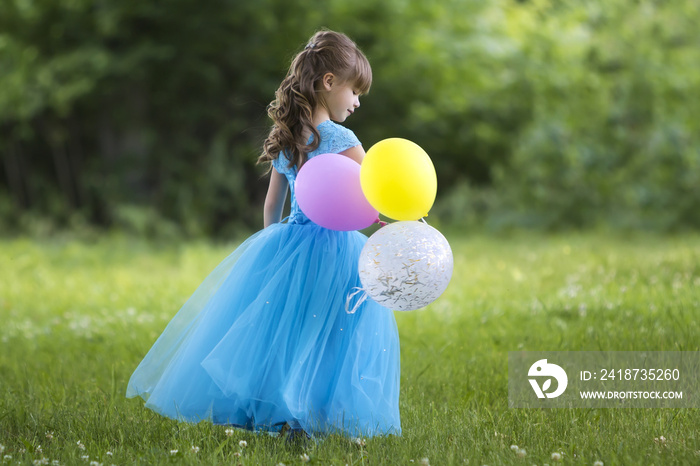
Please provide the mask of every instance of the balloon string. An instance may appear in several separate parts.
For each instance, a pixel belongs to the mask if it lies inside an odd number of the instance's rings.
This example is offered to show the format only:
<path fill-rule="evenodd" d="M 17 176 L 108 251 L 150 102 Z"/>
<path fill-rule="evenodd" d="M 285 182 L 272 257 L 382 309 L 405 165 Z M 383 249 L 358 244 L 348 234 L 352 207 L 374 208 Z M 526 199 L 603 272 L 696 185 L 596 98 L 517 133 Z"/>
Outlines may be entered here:
<path fill-rule="evenodd" d="M 364 301 L 367 300 L 368 296 L 366 292 L 363 288 L 359 287 L 352 288 L 353 292 L 348 294 L 346 301 L 345 307 L 346 313 L 350 314 L 354 314 L 359 308 Z M 363 294 L 358 301 L 353 307 L 352 310 L 349 310 L 350 302 L 357 294 L 362 292 Z"/>

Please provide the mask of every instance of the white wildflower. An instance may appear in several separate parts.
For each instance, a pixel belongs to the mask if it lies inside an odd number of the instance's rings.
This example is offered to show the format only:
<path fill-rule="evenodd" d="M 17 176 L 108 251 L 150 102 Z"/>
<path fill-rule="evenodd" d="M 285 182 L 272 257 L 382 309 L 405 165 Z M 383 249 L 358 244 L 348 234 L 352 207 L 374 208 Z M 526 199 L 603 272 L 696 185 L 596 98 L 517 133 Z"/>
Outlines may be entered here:
<path fill-rule="evenodd" d="M 366 443 L 365 439 L 361 438 L 354 438 L 353 441 L 356 444 L 360 446 L 365 446 L 366 444 Z"/>
<path fill-rule="evenodd" d="M 107 450 L 106 455 L 112 457 L 113 455 L 114 454 L 110 451 L 108 451 Z"/>
<path fill-rule="evenodd" d="M 423 466 L 428 466 L 430 465 L 429 460 L 427 457 L 426 458 L 422 458 L 420 461 L 420 464 Z"/>
<path fill-rule="evenodd" d="M 512 451 L 517 452 L 519 449 L 520 448 L 516 445 L 511 445 L 510 448 Z"/>
<path fill-rule="evenodd" d="M 45 434 L 46 438 L 50 440 L 52 440 L 54 436 L 54 432 L 52 431 L 47 431 Z"/>
<path fill-rule="evenodd" d="M 551 459 L 554 461 L 561 461 L 562 455 L 558 452 L 553 452 L 551 455 Z"/>
<path fill-rule="evenodd" d="M 3 460 L 8 461 L 12 459 L 12 456 L 10 455 L 4 455 Z"/>
<path fill-rule="evenodd" d="M 225 431 L 226 436 L 229 437 L 233 436 L 234 432 L 234 429 L 230 428 L 227 428 Z"/>
<path fill-rule="evenodd" d="M 40 465 L 46 465 L 49 463 L 48 459 L 44 458 L 40 458 L 42 459 L 37 459 L 33 460 L 32 464 L 37 466 Z"/>
<path fill-rule="evenodd" d="M 239 446 L 243 448 L 247 447 L 247 442 L 245 440 L 242 440 L 239 442 Z"/>
<path fill-rule="evenodd" d="M 38 453 L 43 453 L 43 449 L 42 449 L 41 445 L 39 445 L 35 448 L 35 452 Z"/>
<path fill-rule="evenodd" d="M 238 458 L 239 457 L 243 456 L 241 454 L 241 452 L 236 452 L 232 454 L 234 455 L 233 456 Z"/>
<path fill-rule="evenodd" d="M 593 466 L 604 466 L 604 463 L 601 461 L 598 460 L 593 463 Z"/>
<path fill-rule="evenodd" d="M 0 454 L 4 452 L 5 448 L 5 446 L 1 444 L 0 445 Z"/>
<path fill-rule="evenodd" d="M 175 455 L 177 454 L 179 450 L 175 449 L 171 449 L 173 450 L 170 450 L 170 455 Z"/>
<path fill-rule="evenodd" d="M 100 463 L 96 461 L 91 461 L 90 464 L 90 466 L 102 466 L 102 463 Z"/>
<path fill-rule="evenodd" d="M 85 446 L 80 439 L 77 443 L 78 448 L 81 450 L 85 450 L 86 447 Z"/>
<path fill-rule="evenodd" d="M 309 456 L 305 453 L 302 455 L 300 455 L 300 458 L 302 462 L 309 462 L 310 460 Z"/>
<path fill-rule="evenodd" d="M 191 452 L 196 454 L 197 453 L 201 450 L 200 449 L 198 446 L 192 446 L 191 448 Z"/>
<path fill-rule="evenodd" d="M 82 455 L 81 458 L 82 459 L 85 461 L 89 460 L 89 456 L 87 455 Z"/>
<path fill-rule="evenodd" d="M 281 463 L 279 463 L 275 466 L 287 466 L 285 464 L 280 462 Z"/>
<path fill-rule="evenodd" d="M 524 449 L 519 449 L 516 453 L 518 457 L 522 458 L 526 456 L 526 450 Z"/>
<path fill-rule="evenodd" d="M 51 462 L 52 466 L 60 466 L 60 464 L 59 460 L 54 460 Z"/>

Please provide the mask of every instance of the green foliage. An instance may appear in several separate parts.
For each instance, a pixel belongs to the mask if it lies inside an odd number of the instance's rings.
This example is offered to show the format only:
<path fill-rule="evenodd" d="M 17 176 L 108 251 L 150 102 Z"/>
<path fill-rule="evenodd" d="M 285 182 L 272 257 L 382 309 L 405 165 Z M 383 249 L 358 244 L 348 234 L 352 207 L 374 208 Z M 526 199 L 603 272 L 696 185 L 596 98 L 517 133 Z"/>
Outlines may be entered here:
<path fill-rule="evenodd" d="M 505 214 L 493 216 L 497 222 L 516 224 L 528 223 L 550 228 L 562 225 L 589 226 L 601 223 L 624 227 L 666 229 L 700 226 L 697 216 L 690 214 L 700 206 L 700 195 L 697 191 L 700 141 L 697 137 L 697 122 L 700 118 L 700 103 L 691 97 L 700 87 L 700 71 L 688 61 L 700 59 L 697 43 L 698 33 L 692 19 L 700 13 L 697 2 L 576 2 L 560 4 L 541 1 L 530 13 L 517 18 L 519 35 L 524 46 L 520 69 L 532 95 L 532 117 L 516 138 L 508 164 L 498 167 L 496 186 L 504 194 Z"/>
<path fill-rule="evenodd" d="M 459 212 L 448 214 L 450 206 L 472 202 L 473 220 L 493 227 L 526 226 L 549 228 L 612 225 L 617 227 L 662 229 L 697 228 L 699 207 L 700 101 L 693 98 L 700 90 L 700 34 L 692 21 L 700 15 L 696 1 L 612 0 L 571 1 L 387 0 L 293 2 L 280 0 L 240 1 L 234 0 L 147 2 L 115 1 L 8 0 L 0 3 L 0 213 L 3 231 L 53 230 L 81 223 L 168 236 L 173 234 L 230 236 L 238 227 L 259 228 L 266 185 L 255 162 L 269 125 L 265 110 L 294 53 L 315 30 L 328 26 L 353 37 L 372 61 L 375 81 L 358 114 L 347 122 L 367 147 L 386 137 L 407 137 L 424 147 L 435 163 L 440 184 L 437 210 L 459 220 Z M 465 189 L 474 190 L 474 198 L 453 202 Z"/>
<path fill-rule="evenodd" d="M 365 446 L 335 436 L 301 446 L 286 445 L 282 439 L 236 430 L 228 437 L 225 426 L 191 425 L 166 419 L 144 408 L 142 400 L 124 398 L 129 376 L 177 310 L 205 277 L 237 244 L 229 243 L 215 246 L 201 242 L 150 242 L 122 236 L 102 236 L 92 243 L 67 240 L 34 242 L 23 239 L 0 242 L 0 395 L 0 454 L 13 456 L 7 463 L 31 464 L 44 458 L 64 464 L 274 464 L 302 464 L 301 455 L 308 454 L 312 464 L 419 464 L 424 457 L 432 464 L 553 464 L 551 452 L 565 452 L 563 464 L 654 464 L 675 465 L 696 464 L 700 445 L 698 409 L 513 409 L 508 407 L 508 351 L 699 351 L 698 292 L 700 285 L 700 236 L 690 235 L 672 237 L 596 235 L 448 236 L 456 258 L 454 278 L 442 298 L 424 310 L 395 313 L 401 340 L 401 395 L 402 437 L 367 439 Z M 520 459 L 509 448 L 513 443 L 528 452 Z"/>

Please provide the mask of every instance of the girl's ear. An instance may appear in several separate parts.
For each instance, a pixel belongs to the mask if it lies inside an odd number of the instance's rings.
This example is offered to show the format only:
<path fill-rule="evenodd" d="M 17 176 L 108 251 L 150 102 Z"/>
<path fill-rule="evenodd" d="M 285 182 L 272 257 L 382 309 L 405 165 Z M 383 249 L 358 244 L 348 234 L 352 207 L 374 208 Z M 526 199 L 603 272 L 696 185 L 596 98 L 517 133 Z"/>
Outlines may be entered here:
<path fill-rule="evenodd" d="M 335 78 L 333 74 L 334 73 L 326 73 L 322 78 L 322 83 L 324 90 L 329 91 L 330 91 L 334 82 Z"/>

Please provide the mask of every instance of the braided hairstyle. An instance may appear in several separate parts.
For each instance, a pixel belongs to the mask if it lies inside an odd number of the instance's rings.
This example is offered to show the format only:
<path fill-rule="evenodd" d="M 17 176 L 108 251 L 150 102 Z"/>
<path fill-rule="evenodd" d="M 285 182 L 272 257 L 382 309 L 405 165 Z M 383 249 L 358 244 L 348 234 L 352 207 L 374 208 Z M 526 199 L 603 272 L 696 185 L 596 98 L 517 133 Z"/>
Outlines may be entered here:
<path fill-rule="evenodd" d="M 341 83 L 351 83 L 363 94 L 368 92 L 371 85 L 372 75 L 371 68 L 367 59 L 354 42 L 344 34 L 328 30 L 321 30 L 313 35 L 306 47 L 293 58 L 288 72 L 275 94 L 275 100 L 268 105 L 268 114 L 274 123 L 263 145 L 263 153 L 258 159 L 258 163 L 272 162 L 285 150 L 291 166 L 301 167 L 307 159 L 307 153 L 317 149 L 320 143 L 320 134 L 313 124 L 313 111 L 321 101 L 317 94 L 323 75 L 332 72 Z M 309 133 L 313 135 L 312 144 L 306 144 Z"/>

